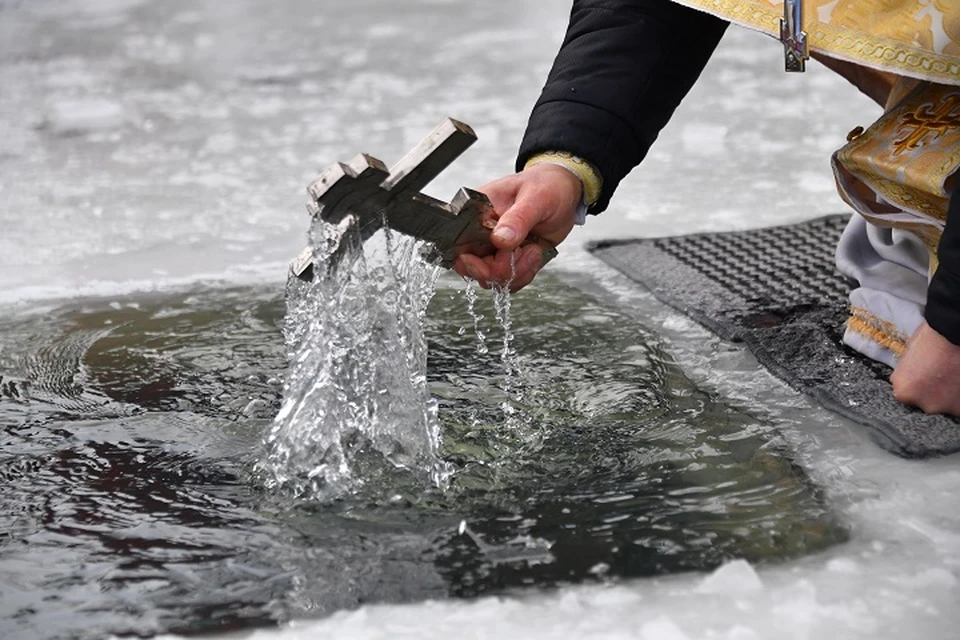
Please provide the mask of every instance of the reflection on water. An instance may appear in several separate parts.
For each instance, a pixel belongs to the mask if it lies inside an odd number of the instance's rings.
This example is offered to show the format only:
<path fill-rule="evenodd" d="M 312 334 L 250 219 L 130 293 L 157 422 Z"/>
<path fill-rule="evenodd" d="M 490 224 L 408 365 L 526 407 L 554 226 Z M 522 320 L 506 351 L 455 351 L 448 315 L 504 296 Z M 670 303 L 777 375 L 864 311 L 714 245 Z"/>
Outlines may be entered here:
<path fill-rule="evenodd" d="M 772 425 L 692 386 L 650 335 L 625 316 L 545 276 L 537 291 L 512 299 L 514 363 L 506 369 L 495 348 L 482 355 L 463 291 L 441 286 L 431 304 L 426 326 L 430 393 L 438 400 L 443 439 L 441 454 L 454 471 L 447 492 L 425 490 L 401 470 L 373 469 L 360 493 L 325 504 L 281 497 L 258 482 L 252 469 L 264 451 L 263 437 L 278 409 L 287 368 L 282 328 L 284 305 L 281 292 L 266 288 L 207 289 L 76 303 L 0 318 L 0 637 L 95 637 L 113 633 L 234 629 L 379 601 L 399 601 L 711 568 L 728 557 L 775 561 L 820 549 L 846 539 L 815 488 L 778 448 Z M 491 348 L 501 341 L 490 294 L 483 293 L 474 305 Z"/>

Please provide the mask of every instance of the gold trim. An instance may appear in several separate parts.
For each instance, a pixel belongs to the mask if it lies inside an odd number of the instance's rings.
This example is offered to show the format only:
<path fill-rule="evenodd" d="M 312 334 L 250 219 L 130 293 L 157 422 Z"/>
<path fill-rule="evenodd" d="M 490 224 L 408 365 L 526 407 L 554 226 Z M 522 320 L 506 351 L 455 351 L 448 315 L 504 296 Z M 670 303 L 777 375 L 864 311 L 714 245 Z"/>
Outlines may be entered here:
<path fill-rule="evenodd" d="M 533 156 L 526 161 L 524 169 L 543 163 L 557 164 L 564 167 L 579 178 L 583 187 L 583 201 L 588 206 L 593 204 L 599 199 L 602 189 L 602 177 L 595 167 L 586 160 L 567 151 L 546 151 Z"/>
<path fill-rule="evenodd" d="M 802 26 L 806 33 L 809 50 L 885 71 L 945 84 L 960 85 L 960 56 L 946 53 L 939 53 L 918 44 L 916 40 L 900 39 L 877 33 L 820 22 L 815 11 L 808 8 Z M 782 0 L 673 0 L 679 4 L 704 11 L 743 26 L 757 30 L 778 39 L 780 34 L 779 23 L 783 10 Z M 909 5 L 904 1 L 901 13 L 884 12 L 887 26 L 912 19 L 928 5 Z M 870 11 L 861 6 L 872 4 L 866 0 L 857 0 L 862 12 Z M 875 4 L 891 4 L 889 0 Z M 895 18 L 902 14 L 902 21 Z"/>
<path fill-rule="evenodd" d="M 833 162 L 838 188 L 843 199 L 872 223 L 879 226 L 906 229 L 921 238 L 930 251 L 932 264 L 936 264 L 936 252 L 946 219 L 949 200 L 949 180 L 960 168 L 960 93 L 958 87 L 919 82 L 877 121 L 834 154 Z M 935 122 L 929 120 L 931 115 L 944 116 Z M 906 144 L 907 138 L 918 144 Z M 900 83 L 914 83 L 911 79 Z"/>
<path fill-rule="evenodd" d="M 905 351 L 908 339 L 906 335 L 896 329 L 895 325 L 880 318 L 863 307 L 851 306 L 851 315 L 847 322 L 847 328 L 852 331 L 891 351 L 899 358 Z"/>

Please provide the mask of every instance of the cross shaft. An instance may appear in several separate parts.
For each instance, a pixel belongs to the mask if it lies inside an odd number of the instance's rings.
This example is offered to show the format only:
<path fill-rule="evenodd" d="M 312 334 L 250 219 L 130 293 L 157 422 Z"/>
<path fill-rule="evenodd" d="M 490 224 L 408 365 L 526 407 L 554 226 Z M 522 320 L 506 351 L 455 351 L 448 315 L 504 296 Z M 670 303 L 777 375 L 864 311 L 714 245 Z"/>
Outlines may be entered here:
<path fill-rule="evenodd" d="M 809 56 L 807 37 L 806 32 L 802 30 L 803 18 L 802 0 L 784 0 L 784 16 L 780 21 L 780 39 L 784 46 L 785 64 L 785 70 L 789 72 L 805 72 L 805 63 Z"/>

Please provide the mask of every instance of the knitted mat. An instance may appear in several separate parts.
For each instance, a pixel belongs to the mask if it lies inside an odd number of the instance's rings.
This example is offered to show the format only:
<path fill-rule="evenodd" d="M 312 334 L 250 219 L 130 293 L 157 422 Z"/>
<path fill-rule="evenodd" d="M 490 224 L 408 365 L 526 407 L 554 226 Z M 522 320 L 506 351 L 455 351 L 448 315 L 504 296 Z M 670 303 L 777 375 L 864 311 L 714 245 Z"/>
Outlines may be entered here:
<path fill-rule="evenodd" d="M 903 457 L 925 457 L 960 452 L 960 420 L 942 416 L 928 416 L 895 400 L 888 378 L 892 370 L 853 351 L 841 343 L 848 306 L 848 294 L 855 284 L 835 271 L 833 252 L 849 216 L 833 215 L 798 224 L 746 231 L 592 243 L 589 252 L 650 290 L 658 299 L 687 315 L 725 339 L 744 344 L 765 367 L 796 390 L 809 394 L 827 408 L 863 426 L 880 446 Z"/>

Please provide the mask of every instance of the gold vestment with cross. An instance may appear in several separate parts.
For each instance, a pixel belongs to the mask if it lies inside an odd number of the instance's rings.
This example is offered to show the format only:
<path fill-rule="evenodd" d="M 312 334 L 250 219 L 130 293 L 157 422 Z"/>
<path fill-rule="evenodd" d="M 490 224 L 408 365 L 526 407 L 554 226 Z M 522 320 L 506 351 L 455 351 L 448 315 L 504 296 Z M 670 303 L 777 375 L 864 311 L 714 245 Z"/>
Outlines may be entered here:
<path fill-rule="evenodd" d="M 960 167 L 960 0 L 673 0 L 680 4 L 698 9 L 783 40 L 788 70 L 801 70 L 807 53 L 858 86 L 862 91 L 884 106 L 884 114 L 868 127 L 852 131 L 846 144 L 832 155 L 832 164 L 840 196 L 873 225 L 907 230 L 920 238 L 929 250 L 931 276 L 938 266 L 937 249 L 946 220 L 949 198 Z M 907 338 L 864 309 L 853 308 L 849 329 L 860 332 L 895 353 L 901 353 Z"/>

